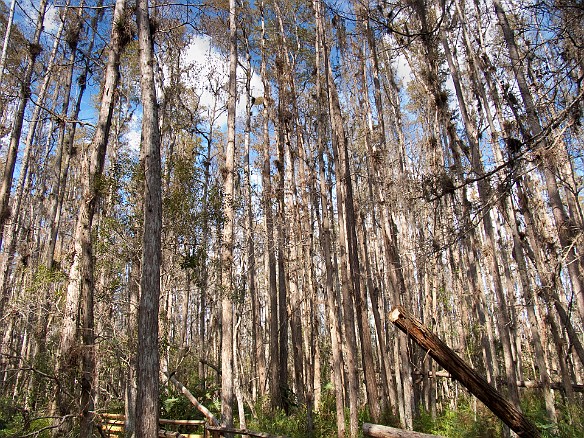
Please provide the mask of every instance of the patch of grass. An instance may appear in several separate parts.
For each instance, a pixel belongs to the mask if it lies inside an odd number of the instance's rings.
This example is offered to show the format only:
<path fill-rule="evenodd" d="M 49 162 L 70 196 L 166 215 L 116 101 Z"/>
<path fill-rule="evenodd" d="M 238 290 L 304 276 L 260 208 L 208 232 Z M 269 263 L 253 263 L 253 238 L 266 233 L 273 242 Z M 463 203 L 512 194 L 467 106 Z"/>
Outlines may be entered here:
<path fill-rule="evenodd" d="M 290 438 L 304 438 L 308 437 L 319 438 L 325 438 L 337 436 L 335 399 L 333 394 L 325 392 L 318 412 L 312 412 L 312 431 L 309 430 L 309 418 L 307 410 L 305 406 L 294 407 L 288 416 L 284 411 L 280 410 L 273 412 L 270 411 L 267 403 L 262 403 L 256 407 L 257 417 L 248 421 L 248 429 L 251 430 L 286 436 Z M 348 422 L 348 412 L 346 418 Z M 361 415 L 366 416 L 366 412 Z"/>
<path fill-rule="evenodd" d="M 563 400 L 556 399 L 556 407 L 557 423 L 553 423 L 548 417 L 546 412 L 544 398 L 536 391 L 532 391 L 523 395 L 522 402 L 522 408 L 531 421 L 535 424 L 542 434 L 544 438 L 578 438 L 582 436 L 584 432 L 584 405 L 577 402 L 570 404 Z M 581 395 L 576 395 L 576 399 L 582 400 Z"/>
<path fill-rule="evenodd" d="M 481 403 L 477 403 L 476 413 L 469 400 L 459 400 L 457 408 L 453 409 L 448 408 L 438 414 L 434 420 L 428 412 L 422 410 L 420 416 L 414 421 L 414 430 L 422 432 L 455 438 L 493 438 L 503 436 L 503 423 L 485 406 Z M 522 395 L 522 409 L 525 414 L 536 426 L 544 438 L 578 438 L 583 436 L 584 426 L 584 406 L 577 403 L 571 405 L 560 402 L 556 403 L 558 422 L 554 423 L 548 419 L 543 398 L 537 391 L 524 391 Z"/>
<path fill-rule="evenodd" d="M 16 438 L 36 431 L 40 431 L 51 425 L 51 420 L 47 418 L 32 418 L 32 414 L 21 405 L 10 398 L 0 398 L 0 438 Z M 39 438 L 50 438 L 50 429 L 41 431 L 36 436 Z"/>
<path fill-rule="evenodd" d="M 434 421 L 429 412 L 422 410 L 420 416 L 414 421 L 414 430 L 422 432 L 455 438 L 491 438 L 501 436 L 501 427 L 500 422 L 485 406 L 478 404 L 476 414 L 471 405 L 465 402 L 459 402 L 456 409 L 447 408 L 443 411 L 438 413 Z"/>

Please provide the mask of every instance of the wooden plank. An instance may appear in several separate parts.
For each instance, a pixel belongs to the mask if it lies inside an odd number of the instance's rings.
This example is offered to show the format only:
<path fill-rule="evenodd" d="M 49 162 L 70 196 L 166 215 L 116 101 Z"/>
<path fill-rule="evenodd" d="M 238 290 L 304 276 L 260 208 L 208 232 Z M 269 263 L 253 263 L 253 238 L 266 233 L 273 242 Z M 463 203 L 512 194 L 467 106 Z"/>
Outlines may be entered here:
<path fill-rule="evenodd" d="M 111 438 L 119 437 L 124 435 L 124 424 L 123 415 L 117 414 L 103 414 L 94 413 L 98 423 L 98 426 L 103 434 L 108 437 Z"/>
<path fill-rule="evenodd" d="M 125 416 L 123 414 L 103 413 L 96 413 L 94 414 L 104 418 L 120 420 L 124 421 L 125 420 Z"/>
<path fill-rule="evenodd" d="M 437 336 L 411 315 L 401 306 L 397 306 L 390 312 L 389 320 L 418 343 L 422 348 L 455 378 L 461 382 L 466 388 L 480 400 L 499 418 L 521 437 L 540 437 L 539 430 L 523 415 L 521 411 L 510 403 L 481 376 L 467 364 Z"/>
<path fill-rule="evenodd" d="M 368 437 L 379 438 L 441 438 L 440 436 L 421 433 L 419 432 L 404 430 L 391 427 L 368 423 L 364 423 L 363 428 L 364 436 Z"/>
<path fill-rule="evenodd" d="M 202 426 L 206 424 L 206 420 L 184 420 L 164 419 L 159 419 L 159 423 L 161 424 L 172 425 L 177 425 L 196 426 Z"/>

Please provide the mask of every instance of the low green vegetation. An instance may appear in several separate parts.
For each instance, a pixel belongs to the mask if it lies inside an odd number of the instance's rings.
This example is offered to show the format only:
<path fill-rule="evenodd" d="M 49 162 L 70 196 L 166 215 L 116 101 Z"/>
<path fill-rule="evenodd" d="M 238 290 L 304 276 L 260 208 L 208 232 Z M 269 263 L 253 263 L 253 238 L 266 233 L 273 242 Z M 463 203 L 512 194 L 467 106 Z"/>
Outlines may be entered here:
<path fill-rule="evenodd" d="M 295 438 L 323 438 L 336 436 L 336 416 L 334 394 L 325 390 L 319 411 L 309 414 L 305 406 L 293 406 L 288 414 L 281 410 L 273 412 L 269 409 L 269 400 L 261 399 L 254 407 L 253 411 L 246 405 L 247 429 Z M 453 438 L 496 438 L 504 436 L 503 425 L 480 401 L 475 403 L 468 397 L 460 397 L 456 406 L 445 406 L 433 419 L 430 413 L 421 408 L 413 426 L 416 431 Z M 562 401 L 558 403 L 558 424 L 550 423 L 546 416 L 545 405 L 542 398 L 535 392 L 524 392 L 522 409 L 537 426 L 544 438 L 580 438 L 584 430 L 584 406 L 575 403 L 570 405 Z M 33 413 L 26 410 L 21 403 L 3 397 L 0 401 L 0 438 L 17 438 L 25 435 L 42 438 L 50 436 L 50 419 L 45 417 L 40 412 Z M 161 399 L 161 417 L 175 419 L 201 419 L 205 418 L 190 403 L 186 398 L 166 388 Z M 193 388 L 196 397 L 214 412 L 218 417 L 220 409 L 218 398 L 218 388 L 208 386 L 205 390 Z M 107 408 L 110 413 L 123 413 L 124 408 L 122 402 L 114 402 Z M 385 415 L 381 423 L 394 427 L 399 427 L 399 421 L 390 415 Z M 367 409 L 360 412 L 360 424 L 372 421 Z M 237 417 L 234 425 L 239 426 Z"/>
<path fill-rule="evenodd" d="M 414 429 L 421 432 L 455 438 L 496 438 L 504 435 L 503 423 L 490 412 L 482 403 L 478 402 L 473 406 L 472 400 L 460 398 L 455 408 L 447 407 L 433 419 L 430 413 L 422 410 L 415 422 Z M 573 404 L 558 403 L 558 424 L 551 423 L 547 418 L 543 399 L 537 392 L 527 392 L 523 393 L 522 409 L 539 430 L 544 438 L 574 438 L 581 437 L 584 432 L 584 406 Z"/>
<path fill-rule="evenodd" d="M 35 416 L 34 413 L 30 412 L 19 403 L 7 397 L 0 398 L 0 438 L 19 438 L 25 436 L 33 436 L 39 438 L 50 438 L 50 419 L 42 416 Z"/>

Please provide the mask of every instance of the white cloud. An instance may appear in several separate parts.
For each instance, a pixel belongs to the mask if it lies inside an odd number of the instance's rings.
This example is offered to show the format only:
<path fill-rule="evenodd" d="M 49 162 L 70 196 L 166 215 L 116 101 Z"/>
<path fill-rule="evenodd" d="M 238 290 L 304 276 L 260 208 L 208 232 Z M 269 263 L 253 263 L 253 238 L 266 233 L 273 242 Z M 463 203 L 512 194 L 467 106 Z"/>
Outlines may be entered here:
<path fill-rule="evenodd" d="M 47 6 L 44 21 L 44 27 L 46 32 L 55 33 L 58 29 L 61 23 L 61 20 L 59 14 L 59 10 L 53 5 L 55 4 L 51 4 Z"/>
<path fill-rule="evenodd" d="M 401 51 L 393 59 L 392 65 L 395 69 L 396 73 L 396 79 L 403 82 L 403 86 L 406 87 L 409 82 L 413 79 L 413 73 L 410 65 L 407 59 Z M 391 48 L 395 44 L 396 44 L 392 37 L 387 34 L 383 36 L 385 42 L 387 46 Z"/>
<path fill-rule="evenodd" d="M 189 45 L 183 54 L 183 66 L 188 69 L 187 81 L 200 97 L 200 105 L 208 109 L 208 115 L 215 104 L 218 110 L 225 106 L 227 97 L 227 90 L 229 62 L 227 55 L 213 48 L 211 44 L 211 38 L 206 36 L 193 36 Z M 245 81 L 245 74 L 242 68 L 238 66 L 237 75 L 240 98 L 237 105 L 237 117 L 244 114 L 246 102 L 244 92 L 242 88 Z M 253 96 L 263 95 L 263 87 L 261 79 L 254 70 L 251 81 L 251 92 Z M 216 125 L 222 127 L 226 125 L 227 116 L 224 110 L 216 121 Z"/>
<path fill-rule="evenodd" d="M 139 153 L 141 144 L 141 112 L 138 117 L 135 112 L 131 117 L 130 124 L 130 128 L 128 132 L 124 136 L 124 138 L 128 144 L 128 148 L 132 151 Z"/>
<path fill-rule="evenodd" d="M 225 108 L 227 97 L 228 72 L 229 64 L 227 56 L 212 47 L 210 38 L 206 36 L 194 36 L 182 55 L 182 67 L 185 72 L 182 79 L 199 97 L 199 106 L 204 112 L 203 117 L 207 118 L 211 117 L 212 107 L 216 106 L 216 115 L 214 123 L 215 128 L 225 129 L 227 121 L 227 114 Z M 130 149 L 134 151 L 140 151 L 141 131 L 141 112 L 137 111 L 132 117 L 129 131 L 124 137 Z M 238 67 L 237 73 L 239 98 L 235 114 L 240 117 L 245 114 L 246 101 L 243 88 L 245 81 L 245 74 L 242 68 Z M 260 76 L 253 71 L 251 82 L 251 96 L 263 96 L 263 86 Z M 162 68 L 165 84 L 169 77 L 169 68 L 163 64 Z"/>
<path fill-rule="evenodd" d="M 411 81 L 413 77 L 413 73 L 409 64 L 405 56 L 400 53 L 395 60 L 395 65 L 397 78 L 403 82 L 404 88 Z"/>
<path fill-rule="evenodd" d="M 38 20 L 38 13 L 40 4 L 40 0 L 26 0 L 18 3 L 18 6 L 23 10 L 25 16 L 16 8 L 14 21 L 19 23 L 19 20 L 25 20 L 28 26 L 32 26 L 32 31 Z M 56 32 L 61 22 L 59 15 L 59 11 L 53 3 L 49 3 L 46 8 L 44 20 L 43 24 L 45 32 L 52 33 Z M 10 8 L 11 0 L 3 0 L 8 8 Z"/>

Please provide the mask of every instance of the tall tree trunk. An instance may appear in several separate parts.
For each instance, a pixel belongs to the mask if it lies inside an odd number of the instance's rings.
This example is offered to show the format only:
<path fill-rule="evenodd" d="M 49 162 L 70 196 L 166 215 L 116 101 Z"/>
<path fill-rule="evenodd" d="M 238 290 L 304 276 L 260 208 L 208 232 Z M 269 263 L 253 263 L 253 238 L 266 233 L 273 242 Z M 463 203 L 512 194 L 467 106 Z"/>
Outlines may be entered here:
<path fill-rule="evenodd" d="M 277 204 L 278 205 L 276 227 L 277 234 L 278 312 L 278 353 L 279 357 L 278 382 L 282 406 L 285 412 L 289 414 L 290 402 L 288 380 L 288 320 L 287 297 L 287 274 L 285 263 L 285 252 L 288 241 L 286 228 L 285 173 L 285 157 L 284 150 L 288 135 L 287 116 L 283 113 L 288 111 L 284 101 L 287 92 L 282 84 L 282 65 L 283 61 L 282 44 L 280 41 L 276 58 L 277 80 L 279 87 L 278 94 L 277 123 L 275 128 L 277 133 L 277 157 L 276 165 L 278 177 L 276 190 Z"/>
<path fill-rule="evenodd" d="M 140 295 L 139 286 L 139 282 L 140 270 L 138 260 L 131 260 L 127 263 L 127 269 L 128 282 L 127 286 L 128 296 L 127 313 L 127 324 L 126 329 L 130 348 L 126 375 L 124 397 L 125 418 L 124 431 L 126 438 L 134 438 L 136 431 L 136 397 L 137 393 L 136 370 L 136 351 L 131 350 L 131 346 L 136 345 L 138 326 L 138 312 Z"/>
<path fill-rule="evenodd" d="M 252 313 L 252 351 L 255 359 L 252 363 L 252 375 L 256 377 L 253 384 L 253 389 L 254 401 L 259 389 L 260 393 L 262 392 L 265 384 L 266 376 L 266 368 L 263 344 L 263 340 L 262 325 L 260 319 L 260 303 L 256 286 L 256 273 L 254 218 L 252 199 L 251 171 L 250 148 L 252 106 L 251 85 L 252 73 L 251 54 L 248 40 L 246 40 L 246 116 L 244 139 L 244 184 L 245 190 L 247 225 L 246 231 L 247 267 L 247 282 L 250 296 Z"/>
<path fill-rule="evenodd" d="M 368 154 L 368 163 L 373 179 L 374 200 L 379 206 L 379 219 L 382 224 L 382 233 L 385 250 L 384 255 L 387 266 L 387 273 L 391 286 L 392 298 L 393 302 L 408 302 L 409 300 L 397 238 L 397 226 L 388 207 L 388 196 L 384 188 L 384 181 L 392 176 L 389 175 L 384 117 L 384 113 L 380 90 L 380 82 L 375 42 L 368 23 L 364 23 L 364 30 L 368 36 L 368 43 L 372 51 L 373 67 L 374 95 L 378 121 L 378 136 L 373 128 L 370 106 L 364 89 L 361 99 L 368 112 L 363 115 L 366 132 L 365 140 Z M 408 357 L 407 337 L 398 332 L 394 350 L 395 354 L 400 356 L 395 361 L 400 370 L 396 377 L 396 382 L 398 386 L 397 397 L 400 403 L 399 409 L 402 426 L 411 429 L 413 425 L 414 391 L 412 384 L 410 361 Z M 366 84 L 366 67 L 363 62 L 359 72 L 362 84 Z M 398 177 L 403 177 L 403 164 L 399 164 Z M 374 139 L 380 138 L 380 144 L 376 145 Z M 398 163 L 403 163 L 403 158 L 399 158 Z M 365 55 L 361 49 L 361 59 Z"/>
<path fill-rule="evenodd" d="M 324 77 L 322 54 L 322 30 L 317 21 L 315 44 L 317 76 L 316 80 L 317 98 L 317 163 L 319 171 L 320 207 L 321 211 L 319 215 L 322 219 L 318 221 L 320 240 L 325 266 L 325 273 L 326 277 L 324 292 L 326 303 L 325 317 L 329 329 L 332 351 L 332 379 L 334 386 L 335 394 L 337 429 L 337 437 L 345 438 L 346 429 L 345 420 L 345 400 L 343 380 L 343 361 L 341 345 L 341 339 L 342 335 L 340 325 L 338 307 L 339 300 L 334 276 L 337 271 L 333 266 L 332 229 L 332 218 L 329 212 L 328 188 L 325 173 L 325 162 L 324 158 L 326 137 L 326 97 L 322 82 Z M 315 2 L 315 12 L 321 7 Z M 316 209 L 319 201 L 315 198 L 314 202 Z"/>
<path fill-rule="evenodd" d="M 272 202 L 271 166 L 270 150 L 269 111 L 272 100 L 269 81 L 267 74 L 267 56 L 264 2 L 260 8 L 262 13 L 261 66 L 261 75 L 264 89 L 263 132 L 263 153 L 262 180 L 263 204 L 266 233 L 266 252 L 265 265 L 267 273 L 267 282 L 266 287 L 269 298 L 269 347 L 270 357 L 269 370 L 270 396 L 272 409 L 282 408 L 283 404 L 279 381 L 279 342 L 278 303 L 276 272 L 276 263 L 274 239 L 274 224 Z"/>
<path fill-rule="evenodd" d="M 48 242 L 45 255 L 45 265 L 50 269 L 52 268 L 57 238 L 69 169 L 70 159 L 74 141 L 77 123 L 73 122 L 68 126 L 64 124 L 60 129 L 55 156 L 55 180 L 50 197 L 50 205 L 49 209 L 50 227 Z M 83 20 L 83 9 L 81 6 L 69 21 L 67 32 L 67 42 L 70 50 L 70 54 L 64 78 L 62 113 L 63 117 L 68 118 L 70 96 L 73 82 L 73 77 L 77 48 L 82 30 Z M 78 77 L 79 88 L 75 106 L 70 119 L 77 120 L 81 107 L 81 101 L 86 88 L 86 81 L 89 74 L 89 62 L 86 62 L 85 68 Z M 95 13 L 92 22 L 94 27 L 104 14 L 99 8 Z M 95 35 L 92 36 L 88 49 L 88 53 L 92 52 Z M 102 6 L 103 0 L 99 0 L 98 7 Z"/>
<path fill-rule="evenodd" d="M 154 45 L 147 0 L 138 0 L 136 7 L 136 21 L 138 30 L 141 82 L 142 118 L 141 149 L 141 165 L 144 173 L 142 257 L 141 266 L 141 291 L 138 320 L 137 379 L 138 389 L 136 403 L 136 438 L 150 438 L 158 435 L 159 403 L 159 377 L 160 363 L 158 339 L 159 330 L 158 323 L 160 288 L 162 214 L 161 190 L 162 186 L 158 109 L 154 79 Z"/>
<path fill-rule="evenodd" d="M 222 341 L 221 364 L 221 412 L 223 425 L 229 428 L 233 427 L 234 381 L 233 383 L 233 320 L 234 306 L 232 297 L 234 292 L 232 275 L 233 263 L 234 223 L 235 217 L 234 206 L 235 196 L 234 177 L 236 94 L 236 75 L 238 58 L 237 45 L 236 0 L 229 0 L 229 45 L 230 49 L 229 68 L 227 114 L 227 146 L 225 154 L 225 166 L 222 170 L 223 180 L 223 208 L 224 218 L 221 245 L 221 278 L 222 294 L 221 303 Z"/>
<path fill-rule="evenodd" d="M 330 123 L 332 132 L 332 146 L 337 182 L 337 208 L 339 219 L 339 247 L 341 258 L 340 266 L 344 331 L 346 342 L 348 378 L 349 409 L 350 413 L 349 430 L 351 438 L 358 435 L 358 414 L 359 380 L 357 372 L 357 339 L 355 329 L 355 306 L 360 311 L 360 286 L 358 253 L 356 242 L 353 197 L 348 151 L 348 141 L 343 123 L 337 88 L 332 73 L 329 57 L 329 52 L 324 35 L 324 18 L 321 12 L 321 1 L 315 1 L 315 12 L 317 24 L 320 28 L 321 41 L 323 53 L 324 71 L 329 108 Z"/>
<path fill-rule="evenodd" d="M 358 322 L 361 344 L 361 350 L 369 409 L 374 422 L 379 422 L 381 412 L 373 359 L 373 348 L 367 306 L 367 289 L 373 294 L 373 286 L 368 274 L 368 286 L 361 287 L 361 297 L 357 300 Z M 366 77 L 366 69 L 363 51 L 359 47 L 358 51 L 359 63 L 359 76 L 361 91 L 361 96 L 359 100 L 361 111 L 361 122 L 366 126 L 365 131 L 365 141 L 368 153 L 372 153 L 371 139 L 372 131 L 371 126 L 367 121 L 370 117 L 370 110 Z M 368 263 L 366 259 L 366 247 L 361 250 L 361 256 L 368 271 Z M 362 241 L 362 245 L 366 245 L 366 241 Z M 382 119 L 383 115 L 378 115 Z M 363 225 L 357 227 L 361 229 Z M 381 368 L 386 368 L 383 364 Z M 361 246 L 357 240 L 358 246 Z"/>

